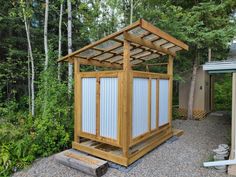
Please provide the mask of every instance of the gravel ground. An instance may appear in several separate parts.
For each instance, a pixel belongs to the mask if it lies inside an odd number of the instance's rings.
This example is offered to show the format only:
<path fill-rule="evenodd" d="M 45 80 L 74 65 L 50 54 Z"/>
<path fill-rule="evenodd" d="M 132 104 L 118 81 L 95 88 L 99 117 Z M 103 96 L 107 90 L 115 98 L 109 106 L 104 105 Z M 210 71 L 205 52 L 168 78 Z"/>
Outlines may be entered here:
<path fill-rule="evenodd" d="M 143 157 L 140 161 L 133 169 L 126 173 L 113 168 L 109 168 L 108 171 L 104 176 L 120 177 L 124 176 L 143 177 L 193 177 L 220 177 L 229 176 L 224 173 L 219 173 L 214 169 L 202 167 L 202 162 L 211 160 L 212 154 L 212 149 L 216 148 L 219 144 L 228 143 L 228 138 L 230 134 L 230 122 L 228 118 L 212 116 L 208 116 L 207 118 L 201 121 L 183 120 L 177 120 L 173 121 L 173 127 L 184 130 L 184 134 L 177 140 L 171 143 L 165 143 Z M 57 163 L 55 161 L 53 156 L 41 159 L 35 162 L 32 166 L 13 175 L 15 177 L 86 177 L 87 175 L 75 170 Z"/>

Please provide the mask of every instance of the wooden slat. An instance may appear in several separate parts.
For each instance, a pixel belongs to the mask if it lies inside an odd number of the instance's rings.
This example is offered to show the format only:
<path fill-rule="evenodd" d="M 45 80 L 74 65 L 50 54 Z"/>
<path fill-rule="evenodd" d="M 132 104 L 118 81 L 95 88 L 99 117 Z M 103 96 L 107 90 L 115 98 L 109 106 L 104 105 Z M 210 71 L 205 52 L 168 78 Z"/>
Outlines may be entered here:
<path fill-rule="evenodd" d="M 159 79 L 157 79 L 156 86 L 156 127 L 158 131 L 159 128 Z"/>
<path fill-rule="evenodd" d="M 98 57 L 106 53 L 112 52 L 111 51 L 116 49 L 120 47 L 122 47 L 122 45 L 120 44 L 114 47 L 110 47 L 112 48 L 107 49 L 100 53 L 96 55 L 92 56 L 86 59 L 90 59 Z"/>
<path fill-rule="evenodd" d="M 148 129 L 150 133 L 151 131 L 151 95 L 152 97 L 151 92 L 151 78 L 149 78 L 148 83 Z"/>
<path fill-rule="evenodd" d="M 100 135 L 100 77 L 97 76 L 96 79 L 96 136 L 99 137 Z"/>
<path fill-rule="evenodd" d="M 139 37 L 136 37 L 135 35 L 127 33 L 128 32 L 124 32 L 124 38 L 129 41 L 135 43 L 136 43 L 143 46 L 147 47 L 151 49 L 153 49 L 159 52 L 165 53 L 173 56 L 177 56 L 176 55 L 175 53 L 170 51 L 167 49 L 163 48 L 159 45 L 156 45 L 151 42 L 147 40 L 145 40 Z"/>
<path fill-rule="evenodd" d="M 151 137 L 155 136 L 161 132 L 166 131 L 164 130 L 170 129 L 170 128 L 169 124 L 167 124 L 161 127 L 161 128 L 153 130 L 154 131 L 143 133 L 145 134 L 140 135 L 137 137 L 136 137 L 133 139 L 132 140 L 130 144 L 130 147 L 132 147 L 146 140 L 151 138 Z"/>
<path fill-rule="evenodd" d="M 137 71 L 132 71 L 133 75 L 133 77 L 147 78 L 151 77 L 152 78 L 165 79 L 169 79 L 170 77 L 170 75 L 166 74 L 155 73 L 151 72 Z"/>
<path fill-rule="evenodd" d="M 80 132 L 80 136 L 85 138 L 93 140 L 99 142 L 104 143 L 117 147 L 121 147 L 118 143 L 118 141 L 110 138 L 100 136 L 96 136 L 96 135 L 85 132 Z"/>
<path fill-rule="evenodd" d="M 189 49 L 188 45 L 187 45 L 179 40 L 178 40 L 175 38 L 164 32 L 158 28 L 153 25 L 142 19 L 141 20 L 141 27 L 146 30 L 149 31 L 154 34 L 174 44 L 186 50 L 187 50 Z"/>

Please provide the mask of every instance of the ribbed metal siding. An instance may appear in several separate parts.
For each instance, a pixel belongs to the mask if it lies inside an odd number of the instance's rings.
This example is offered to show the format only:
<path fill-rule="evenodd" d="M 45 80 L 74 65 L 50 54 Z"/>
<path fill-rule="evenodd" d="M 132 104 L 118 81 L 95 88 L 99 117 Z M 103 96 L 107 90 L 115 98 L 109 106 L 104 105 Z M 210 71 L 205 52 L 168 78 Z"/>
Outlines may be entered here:
<path fill-rule="evenodd" d="M 152 79 L 151 82 L 151 129 L 155 129 L 156 127 L 156 103 L 157 99 L 156 90 L 157 81 L 156 79 Z"/>
<path fill-rule="evenodd" d="M 88 133 L 92 134 L 96 134 L 96 78 L 82 78 L 82 131 Z"/>
<path fill-rule="evenodd" d="M 132 119 L 132 136 L 133 138 L 138 136 L 148 131 L 148 79 L 136 78 L 134 78 L 133 81 L 133 100 Z"/>
<path fill-rule="evenodd" d="M 118 78 L 100 78 L 100 135 L 104 137 L 112 138 L 113 139 L 117 139 L 117 124 L 118 104 Z"/>
<path fill-rule="evenodd" d="M 161 79 L 160 81 L 159 79 L 159 126 L 161 126 L 167 123 L 168 123 L 168 93 L 169 89 L 168 88 L 169 82 L 170 81 L 166 80 Z"/>

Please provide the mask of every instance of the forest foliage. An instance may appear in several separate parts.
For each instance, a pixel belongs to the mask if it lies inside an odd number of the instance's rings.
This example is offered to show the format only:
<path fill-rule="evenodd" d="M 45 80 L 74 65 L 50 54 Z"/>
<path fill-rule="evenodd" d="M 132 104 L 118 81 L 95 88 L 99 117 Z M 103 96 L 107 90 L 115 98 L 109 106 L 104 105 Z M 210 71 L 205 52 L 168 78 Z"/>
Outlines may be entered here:
<path fill-rule="evenodd" d="M 49 155 L 71 146 L 71 141 L 73 137 L 73 101 L 72 96 L 68 94 L 68 64 L 62 64 L 60 72 L 61 79 L 58 80 L 58 36 L 60 5 L 63 4 L 61 47 L 63 56 L 68 53 L 67 40 L 67 0 L 50 0 L 47 33 L 49 63 L 48 68 L 44 69 L 45 58 L 44 43 L 44 33 L 45 1 L 40 0 L 0 1 L 0 176 L 7 176 L 31 163 L 37 158 Z M 180 0 L 176 1 L 168 0 L 139 0 L 135 1 L 125 0 L 71 0 L 72 4 L 72 51 L 76 50 L 121 28 L 141 18 L 150 22 L 189 45 L 191 50 L 182 53 L 177 56 L 174 65 L 175 78 L 180 78 L 181 72 L 190 71 L 196 58 L 198 66 L 207 60 L 208 47 L 212 49 L 212 59 L 221 60 L 227 58 L 229 44 L 236 35 L 235 14 L 236 0 L 198 0 L 190 1 Z M 34 64 L 35 78 L 34 82 L 35 94 L 35 113 L 33 117 L 31 110 L 32 104 L 32 90 L 30 86 L 32 82 L 32 70 L 24 20 L 24 14 L 26 18 L 30 34 Z M 92 66 L 83 66 L 81 70 L 94 70 Z M 131 6 L 133 13 L 131 17 Z"/>

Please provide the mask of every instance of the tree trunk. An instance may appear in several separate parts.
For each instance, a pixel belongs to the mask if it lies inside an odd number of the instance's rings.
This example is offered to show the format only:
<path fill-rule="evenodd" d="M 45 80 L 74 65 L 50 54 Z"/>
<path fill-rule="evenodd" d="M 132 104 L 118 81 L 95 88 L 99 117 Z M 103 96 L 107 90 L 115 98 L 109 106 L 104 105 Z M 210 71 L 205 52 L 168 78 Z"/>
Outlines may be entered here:
<path fill-rule="evenodd" d="M 197 58 L 195 58 L 194 61 L 193 69 L 192 73 L 192 77 L 191 82 L 189 94 L 188 105 L 188 113 L 187 118 L 189 119 L 193 119 L 193 106 L 194 102 L 195 86 L 196 81 L 197 65 Z"/>
<path fill-rule="evenodd" d="M 27 75 L 28 79 L 28 98 L 29 96 L 28 100 L 29 114 L 31 111 L 31 75 L 30 62 L 31 58 L 30 60 L 29 48 L 29 46 L 27 50 L 28 50 L 28 59 L 27 63 L 28 77 Z"/>
<path fill-rule="evenodd" d="M 28 49 L 30 59 L 31 67 L 32 76 L 31 77 L 31 113 L 33 117 L 35 114 L 35 99 L 34 82 L 35 76 L 34 65 L 34 61 L 32 51 L 30 36 L 29 28 L 26 16 L 25 10 L 23 7 L 23 15 L 25 27 L 27 37 Z"/>
<path fill-rule="evenodd" d="M 71 0 L 67 0 L 68 12 L 68 24 L 67 28 L 68 34 L 68 54 L 72 53 L 72 15 Z M 72 86 L 73 68 L 71 63 L 68 63 L 68 87 L 69 99 L 72 91 Z"/>
<path fill-rule="evenodd" d="M 62 21 L 63 7 L 63 0 L 60 5 L 60 9 L 59 22 L 59 33 L 58 48 L 58 58 L 62 57 L 61 56 L 61 37 L 62 39 L 61 31 Z M 61 68 L 61 64 L 59 61 L 58 66 L 58 79 L 60 82 L 61 78 L 61 70 L 60 72 Z"/>
<path fill-rule="evenodd" d="M 134 23 L 133 22 L 133 0 L 130 0 L 130 24 Z"/>
<path fill-rule="evenodd" d="M 49 0 L 45 0 L 45 14 L 44 29 L 44 45 L 45 55 L 45 59 L 44 70 L 47 70 L 48 66 L 48 41 L 47 43 L 48 39 L 47 37 L 48 33 L 47 35 L 48 27 L 48 12 L 49 6 L 48 8 L 49 2 Z"/>

